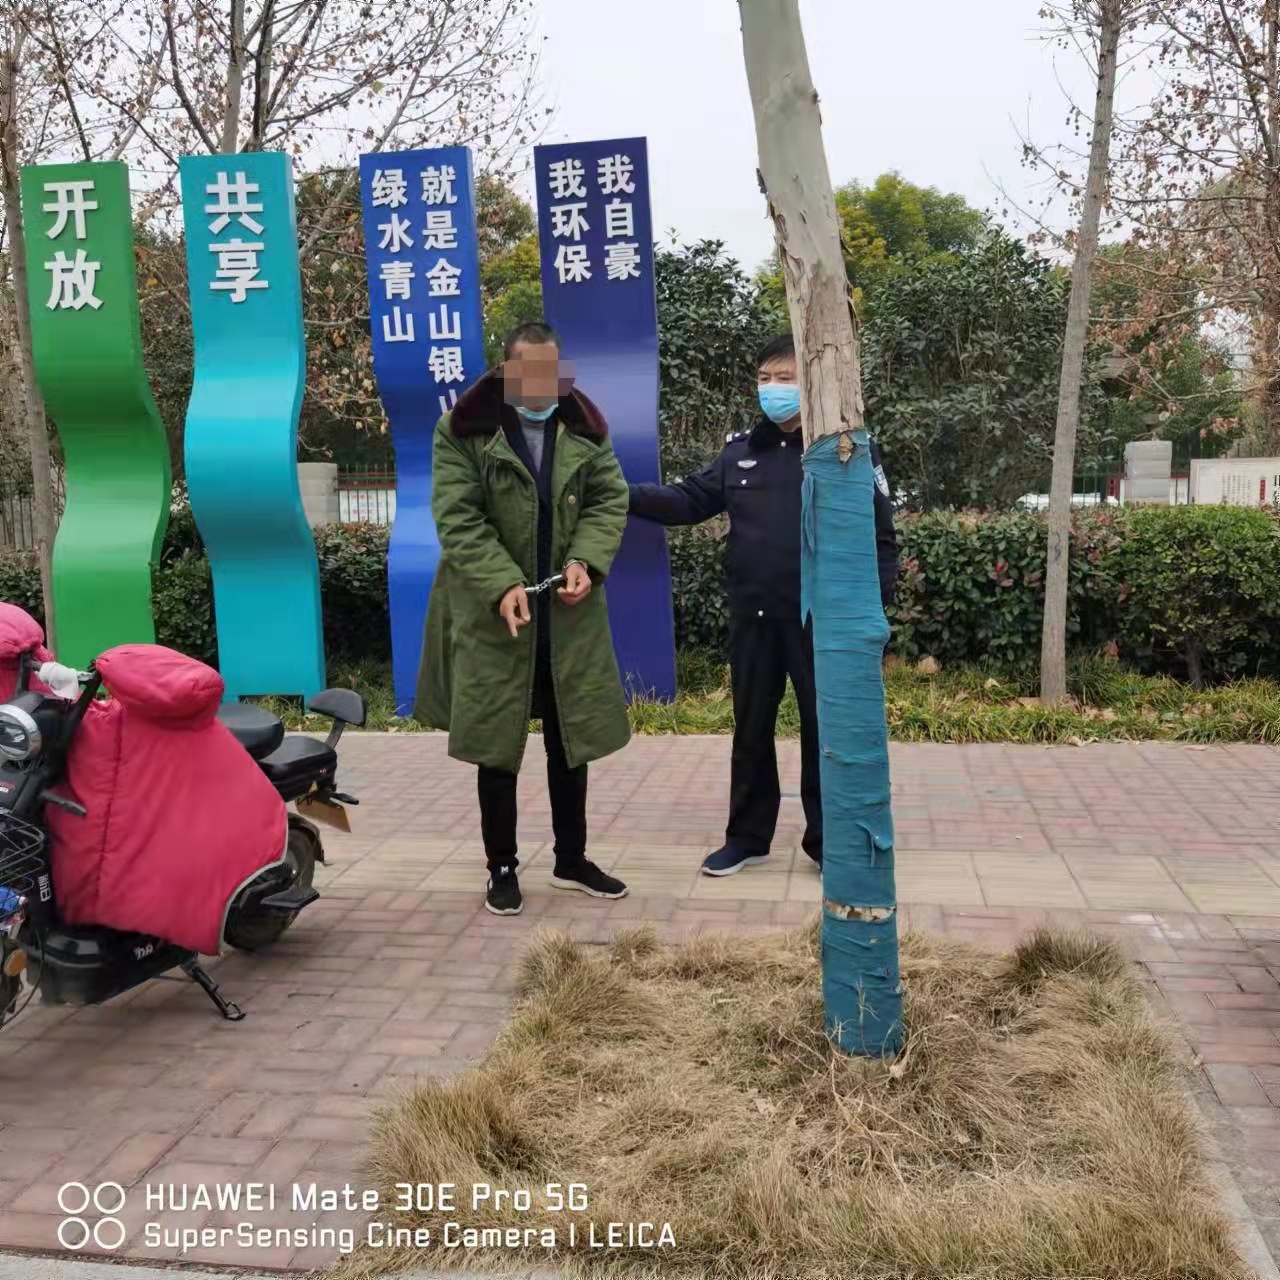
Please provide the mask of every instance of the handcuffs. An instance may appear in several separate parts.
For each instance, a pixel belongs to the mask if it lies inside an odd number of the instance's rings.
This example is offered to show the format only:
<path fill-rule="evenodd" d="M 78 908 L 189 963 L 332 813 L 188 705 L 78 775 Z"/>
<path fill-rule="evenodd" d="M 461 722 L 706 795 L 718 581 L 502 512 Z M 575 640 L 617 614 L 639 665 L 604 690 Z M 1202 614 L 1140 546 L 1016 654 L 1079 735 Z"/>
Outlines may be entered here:
<path fill-rule="evenodd" d="M 565 585 L 567 579 L 565 572 L 560 572 L 549 577 L 535 586 L 526 588 L 526 595 L 531 596 L 538 596 L 558 587 Z M 582 565 L 582 561 L 572 560 L 565 565 L 566 570 L 573 565 Z"/>
<path fill-rule="evenodd" d="M 535 586 L 526 588 L 526 595 L 531 596 L 538 596 L 554 588 L 564 585 L 566 578 L 563 573 L 558 573 L 546 579 Z"/>

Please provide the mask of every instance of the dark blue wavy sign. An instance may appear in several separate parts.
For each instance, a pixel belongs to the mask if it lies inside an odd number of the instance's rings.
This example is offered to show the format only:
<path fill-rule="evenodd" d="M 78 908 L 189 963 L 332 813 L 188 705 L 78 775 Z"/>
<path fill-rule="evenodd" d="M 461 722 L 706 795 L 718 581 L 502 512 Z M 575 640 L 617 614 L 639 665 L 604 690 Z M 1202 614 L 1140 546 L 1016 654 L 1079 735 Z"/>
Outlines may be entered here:
<path fill-rule="evenodd" d="M 438 419 L 483 372 L 484 353 L 472 162 L 469 150 L 462 147 L 362 155 L 361 192 L 370 296 L 373 362 L 380 396 L 389 421 L 396 457 L 396 507 L 387 557 L 394 688 L 398 712 L 406 716 L 411 709 L 422 650 L 427 603 L 440 552 L 431 509 L 432 435 Z"/>
<path fill-rule="evenodd" d="M 658 336 L 646 140 L 624 139 L 536 147 L 535 162 L 541 267 L 546 317 L 560 335 L 564 357 L 575 364 L 578 387 L 601 408 L 625 476 L 632 483 L 660 481 L 658 430 Z M 670 699 L 675 693 L 675 665 L 670 567 L 664 529 L 645 521 L 630 522 L 607 587 L 615 648 L 628 690 Z"/>

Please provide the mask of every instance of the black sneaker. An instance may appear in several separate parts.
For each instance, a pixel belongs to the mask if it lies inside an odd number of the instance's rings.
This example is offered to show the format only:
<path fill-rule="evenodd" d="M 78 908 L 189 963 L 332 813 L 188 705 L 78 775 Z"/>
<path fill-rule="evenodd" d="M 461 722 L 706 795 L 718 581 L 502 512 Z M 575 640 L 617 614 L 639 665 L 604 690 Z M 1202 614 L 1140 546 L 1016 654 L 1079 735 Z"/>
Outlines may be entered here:
<path fill-rule="evenodd" d="M 559 888 L 580 891 L 597 898 L 616 899 L 626 896 L 628 892 L 627 886 L 619 880 L 605 873 L 593 863 L 584 860 L 580 863 L 556 869 L 551 880 L 552 885 Z"/>
<path fill-rule="evenodd" d="M 748 866 L 764 864 L 769 861 L 768 853 L 758 854 L 748 853 L 729 844 L 709 855 L 704 861 L 701 870 L 704 875 L 715 877 L 723 877 L 735 874 Z"/>
<path fill-rule="evenodd" d="M 488 884 L 485 903 L 487 911 L 497 915 L 519 915 L 523 908 L 523 902 L 516 872 L 510 867 L 500 867 L 496 875 L 491 875 Z"/>

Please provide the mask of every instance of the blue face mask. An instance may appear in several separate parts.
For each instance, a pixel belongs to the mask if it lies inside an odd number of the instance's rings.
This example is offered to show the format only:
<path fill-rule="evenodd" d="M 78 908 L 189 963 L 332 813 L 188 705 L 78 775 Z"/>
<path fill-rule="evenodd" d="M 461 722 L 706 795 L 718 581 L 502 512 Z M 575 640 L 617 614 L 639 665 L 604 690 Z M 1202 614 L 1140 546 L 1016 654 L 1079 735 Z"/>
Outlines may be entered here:
<path fill-rule="evenodd" d="M 759 404 L 766 417 L 776 424 L 781 425 L 791 421 L 800 413 L 800 390 L 798 385 L 790 384 L 769 383 L 758 385 Z"/>
<path fill-rule="evenodd" d="M 533 409 L 523 406 L 516 406 L 516 412 L 523 421 L 534 423 L 545 423 L 557 409 L 558 404 L 553 404 L 543 409 Z"/>

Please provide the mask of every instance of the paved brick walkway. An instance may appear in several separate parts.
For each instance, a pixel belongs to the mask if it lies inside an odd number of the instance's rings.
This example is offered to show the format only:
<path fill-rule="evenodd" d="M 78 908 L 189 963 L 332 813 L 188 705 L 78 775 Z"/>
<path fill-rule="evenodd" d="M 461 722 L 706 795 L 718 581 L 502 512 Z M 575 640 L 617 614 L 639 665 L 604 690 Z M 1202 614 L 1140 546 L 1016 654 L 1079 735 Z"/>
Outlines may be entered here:
<path fill-rule="evenodd" d="M 135 1189 L 121 1216 L 130 1234 L 123 1253 L 154 1260 L 177 1256 L 176 1248 L 150 1248 L 139 1233 L 144 1220 L 188 1227 L 227 1224 L 233 1214 L 148 1212 L 141 1186 L 225 1182 L 363 1184 L 361 1161 L 372 1106 L 423 1075 L 452 1072 L 482 1052 L 506 1015 L 518 952 L 536 927 L 555 924 L 592 939 L 642 917 L 672 937 L 702 929 L 764 929 L 802 922 L 818 908 L 820 881 L 797 848 L 801 830 L 795 744 L 780 745 L 788 786 L 773 865 L 714 882 L 695 874 L 700 857 L 722 838 L 729 744 L 723 739 L 642 739 L 592 772 L 593 856 L 629 881 L 633 896 L 612 905 L 587 901 L 549 887 L 548 812 L 540 769 L 529 768 L 522 784 L 526 915 L 514 920 L 492 918 L 479 907 L 483 881 L 472 770 L 449 761 L 438 736 L 369 736 L 346 742 L 344 784 L 363 799 L 352 835 L 327 838 L 330 862 L 317 878 L 324 895 L 273 953 L 229 956 L 216 967 L 219 978 L 250 1015 L 241 1025 L 223 1024 L 200 993 L 184 983 L 156 983 L 105 1008 L 72 1012 L 30 1009 L 0 1039 L 0 1248 L 57 1249 L 58 1188 L 67 1181 L 114 1181 Z M 1152 980 L 1154 999 L 1183 1025 L 1202 1062 L 1265 1234 L 1280 1240 L 1280 849 L 1280 757 L 1270 749 L 1115 745 L 1073 749 L 907 746 L 894 748 L 895 807 L 903 922 L 1002 945 L 1036 923 L 1087 924 L 1122 935 Z M 331 1251 L 290 1246 L 188 1252 L 184 1261 L 304 1270 L 330 1260 Z M 284 1209 L 254 1218 L 256 1226 L 308 1225 Z"/>

